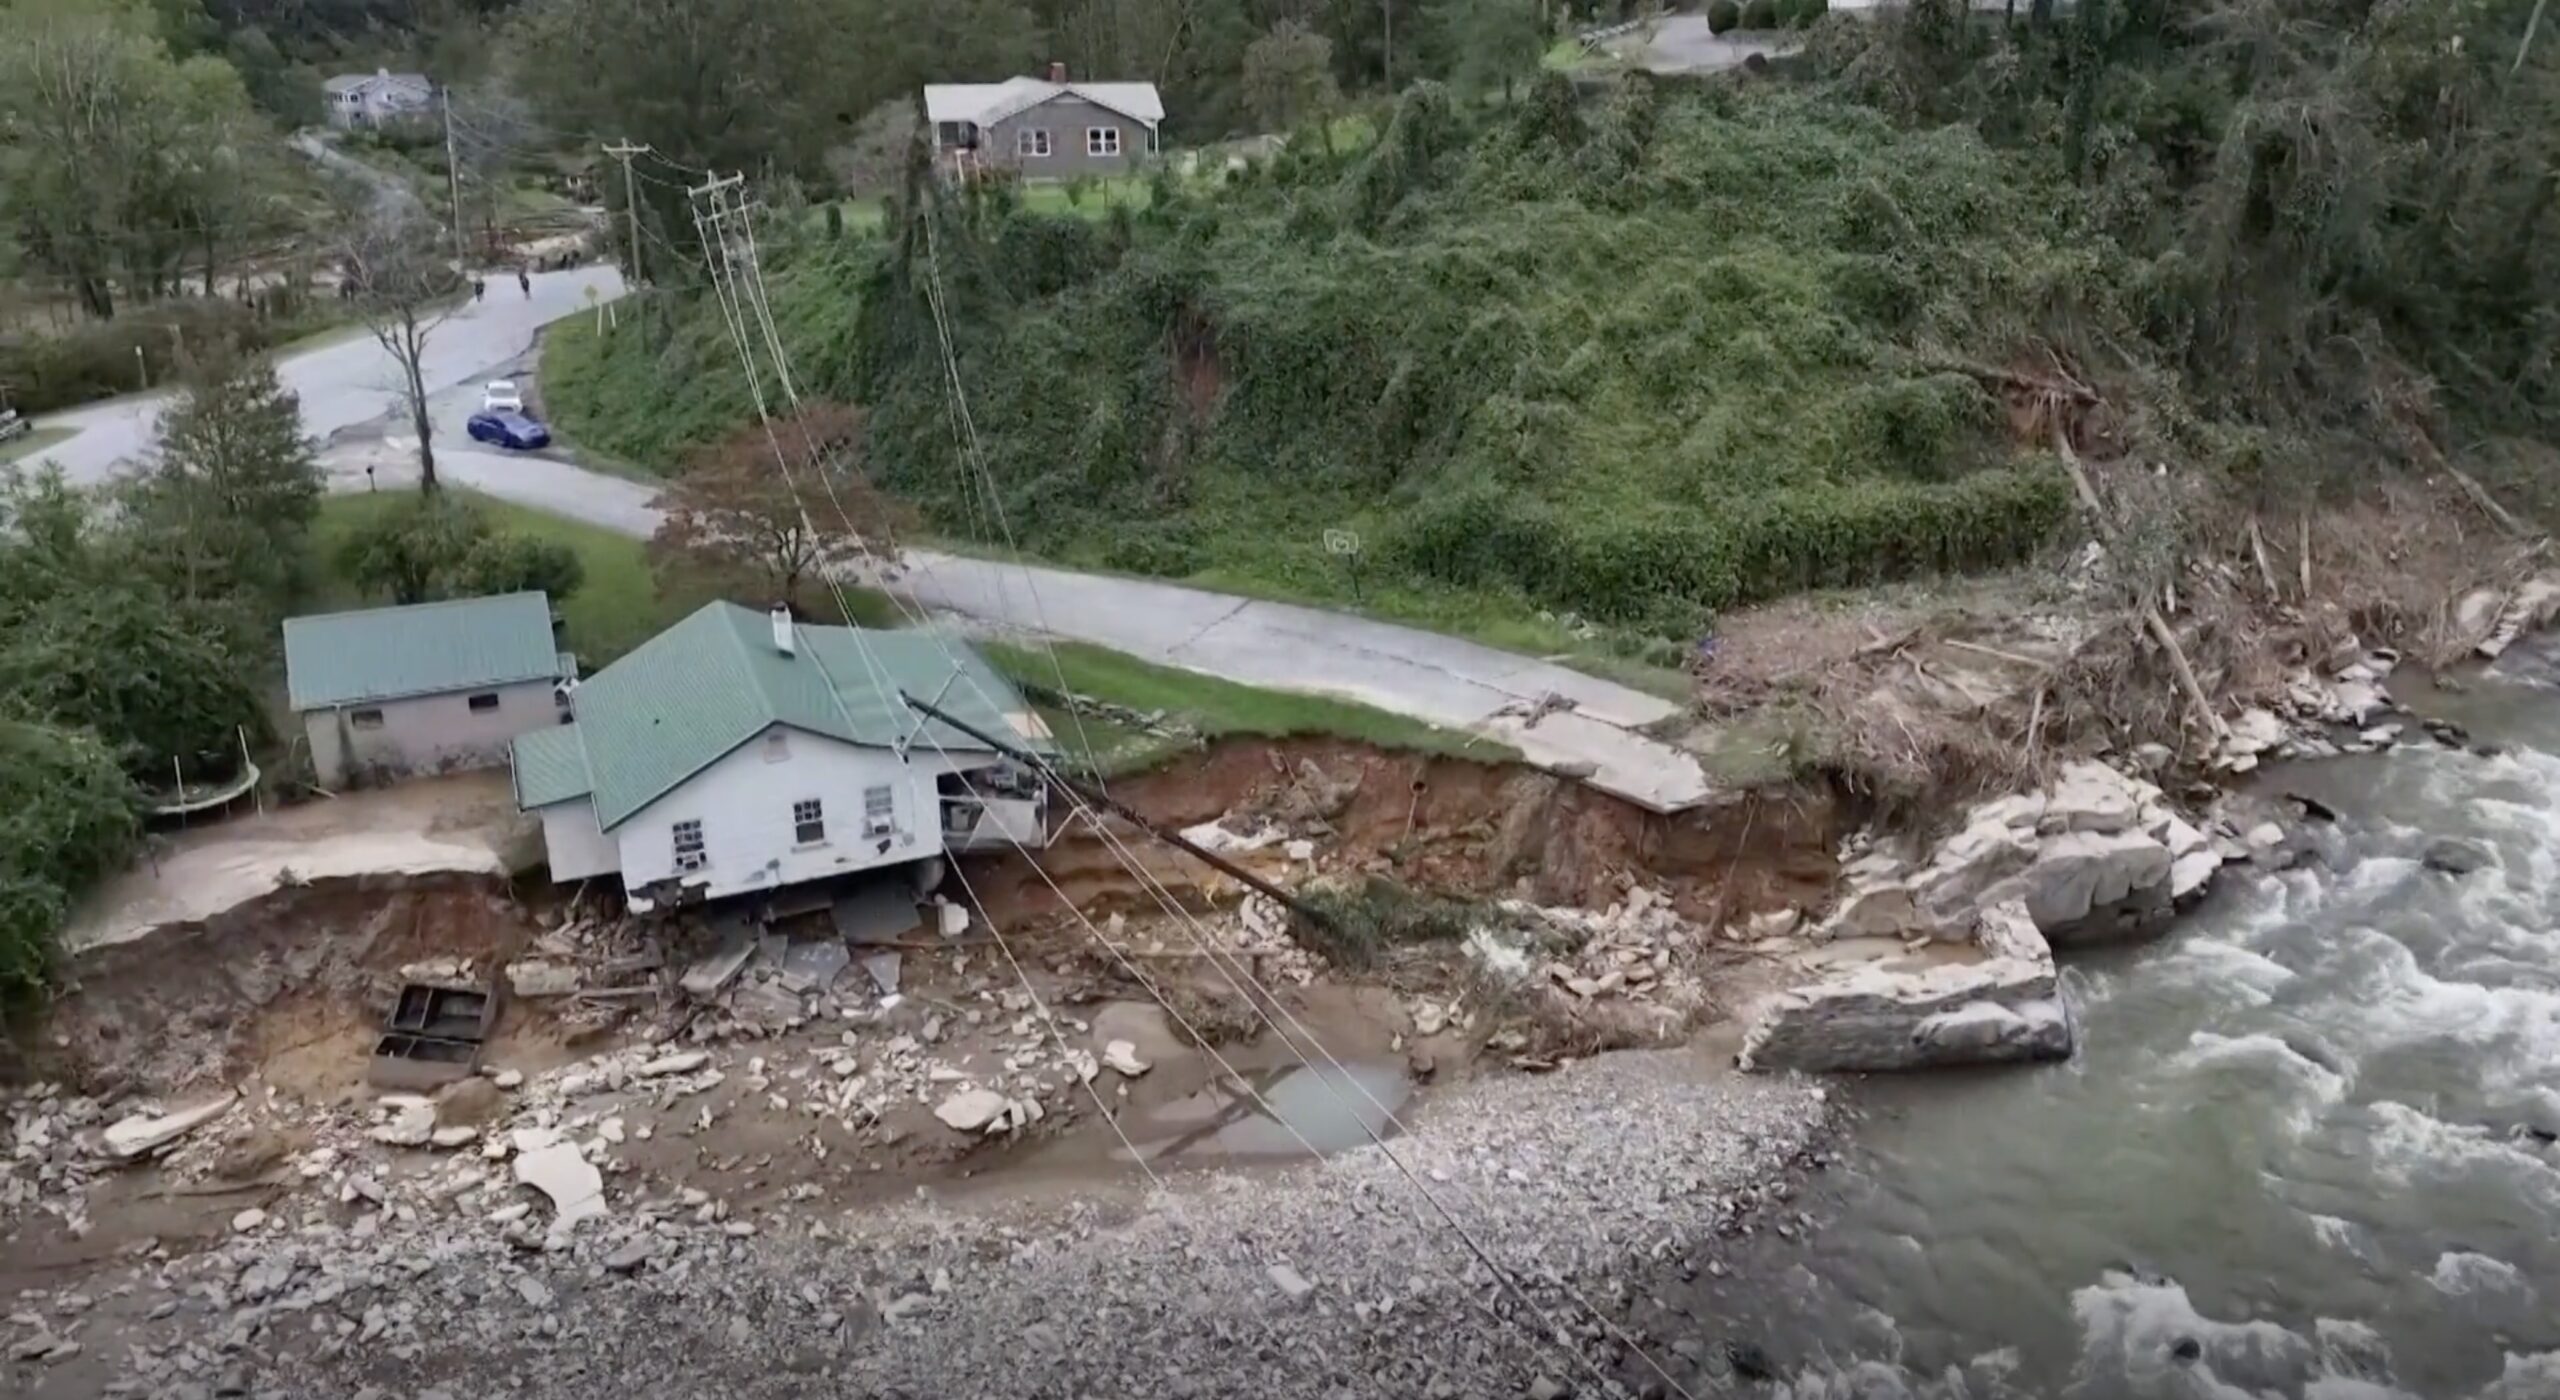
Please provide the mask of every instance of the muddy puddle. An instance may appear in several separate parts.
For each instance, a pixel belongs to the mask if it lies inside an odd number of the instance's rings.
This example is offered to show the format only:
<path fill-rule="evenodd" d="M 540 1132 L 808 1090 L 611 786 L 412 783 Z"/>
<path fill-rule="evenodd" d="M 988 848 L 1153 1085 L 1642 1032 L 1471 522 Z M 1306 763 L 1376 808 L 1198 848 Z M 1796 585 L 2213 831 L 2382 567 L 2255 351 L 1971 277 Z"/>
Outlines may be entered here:
<path fill-rule="evenodd" d="M 1153 1165 L 1271 1162 L 1346 1151 L 1397 1134 L 1394 1117 L 1412 1098 L 1413 1085 L 1402 1065 L 1353 1060 L 1287 1066 L 1223 1077 L 1197 1093 L 1123 1119 L 1121 1127 L 1134 1143 L 1137 1157 Z"/>

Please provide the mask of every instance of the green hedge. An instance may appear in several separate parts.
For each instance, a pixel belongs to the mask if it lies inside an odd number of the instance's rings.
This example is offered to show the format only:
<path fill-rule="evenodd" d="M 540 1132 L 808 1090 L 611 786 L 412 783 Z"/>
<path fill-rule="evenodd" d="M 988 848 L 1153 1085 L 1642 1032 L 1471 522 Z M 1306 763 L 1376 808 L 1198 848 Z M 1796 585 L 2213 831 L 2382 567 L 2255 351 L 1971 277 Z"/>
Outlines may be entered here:
<path fill-rule="evenodd" d="M 194 298 L 155 304 L 57 336 L 0 336 L 0 388 L 5 390 L 8 405 L 30 416 L 139 390 L 144 363 L 155 388 L 174 376 L 180 350 L 226 341 L 247 350 L 259 350 L 317 328 L 314 307 L 336 305 L 274 302 L 274 309 L 291 314 L 266 315 L 230 300 Z"/>
<path fill-rule="evenodd" d="M 1762 31 L 1779 27 L 1780 17 L 1775 0 L 1747 0 L 1741 11 L 1741 27 L 1747 30 Z"/>
<path fill-rule="evenodd" d="M 1950 483 L 1871 482 L 1773 493 L 1727 515 L 1699 512 L 1561 517 L 1541 504 L 1487 487 L 1458 492 L 1416 508 L 1392 531 L 1386 550 L 1392 561 L 1426 579 L 1471 587 L 1510 586 L 1611 622 L 1658 627 L 1694 620 L 1695 614 L 1811 588 L 1845 587 L 2016 562 L 2048 540 L 2069 514 L 2071 495 L 2066 479 L 2048 465 L 1977 473 Z"/>

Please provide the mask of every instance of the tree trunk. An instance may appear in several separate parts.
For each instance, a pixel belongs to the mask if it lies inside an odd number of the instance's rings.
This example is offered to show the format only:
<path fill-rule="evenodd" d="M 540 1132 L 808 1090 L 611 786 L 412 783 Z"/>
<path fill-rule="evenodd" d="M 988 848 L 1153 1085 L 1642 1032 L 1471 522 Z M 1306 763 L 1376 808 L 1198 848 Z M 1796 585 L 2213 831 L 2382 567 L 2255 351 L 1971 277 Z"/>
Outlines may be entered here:
<path fill-rule="evenodd" d="M 414 429 L 417 433 L 422 493 L 431 495 L 439 490 L 430 435 L 430 426 L 425 394 L 417 364 L 413 360 L 408 368 Z"/>

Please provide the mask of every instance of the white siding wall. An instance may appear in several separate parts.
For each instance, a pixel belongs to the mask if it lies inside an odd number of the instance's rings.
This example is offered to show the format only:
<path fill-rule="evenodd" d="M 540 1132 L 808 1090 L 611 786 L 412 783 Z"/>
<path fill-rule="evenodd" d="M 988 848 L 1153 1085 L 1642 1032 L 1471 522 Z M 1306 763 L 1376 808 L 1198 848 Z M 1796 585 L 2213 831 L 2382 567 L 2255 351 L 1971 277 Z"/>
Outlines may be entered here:
<path fill-rule="evenodd" d="M 912 768 L 887 749 L 856 747 L 779 725 L 745 744 L 634 815 L 614 830 L 626 892 L 633 892 L 675 876 L 713 898 L 940 855 L 942 848 L 932 774 L 922 757 Z M 893 831 L 885 838 L 862 835 L 865 787 L 888 785 L 894 792 Z M 702 822 L 707 865 L 681 873 L 675 866 L 673 827 L 684 819 Z M 822 801 L 826 832 L 822 844 L 803 846 L 796 842 L 793 803 L 812 798 Z M 767 740 L 776 732 L 783 734 L 786 757 L 772 761 Z"/>
<path fill-rule="evenodd" d="M 341 787 L 351 780 L 386 779 L 404 775 L 503 765 L 508 761 L 510 741 L 518 735 L 561 721 L 552 681 L 540 680 L 473 691 L 459 691 L 305 713 L 304 718 L 316 775 L 323 787 Z M 468 703 L 474 694 L 496 694 L 497 708 L 474 711 Z M 354 717 L 366 711 L 380 712 L 380 727 L 358 728 Z"/>
<path fill-rule="evenodd" d="M 620 854 L 618 846 L 600 831 L 591 799 L 584 796 L 538 809 L 543 828 L 550 876 L 555 883 L 618 871 Z"/>

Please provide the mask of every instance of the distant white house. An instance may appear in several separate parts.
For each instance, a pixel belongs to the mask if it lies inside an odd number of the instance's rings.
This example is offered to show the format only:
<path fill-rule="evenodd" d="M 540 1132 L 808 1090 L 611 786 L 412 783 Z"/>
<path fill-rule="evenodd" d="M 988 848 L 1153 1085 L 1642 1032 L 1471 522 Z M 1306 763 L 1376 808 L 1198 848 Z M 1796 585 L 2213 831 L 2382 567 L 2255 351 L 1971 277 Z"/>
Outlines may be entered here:
<path fill-rule="evenodd" d="M 560 683 L 575 675 L 575 662 L 556 647 L 549 598 L 539 591 L 291 618 L 282 625 L 289 703 L 302 721 L 317 781 L 326 788 L 411 774 L 496 766 L 508 762 L 511 740 L 531 729 L 558 727 L 566 716 Z"/>
<path fill-rule="evenodd" d="M 428 115 L 435 99 L 433 84 L 425 75 L 377 69 L 373 74 L 341 74 L 324 81 L 325 108 L 330 125 L 344 129 L 365 128 Z"/>
<path fill-rule="evenodd" d="M 513 745 L 517 805 L 540 818 L 555 882 L 618 873 L 632 909 L 750 893 L 963 851 L 1045 839 L 1045 805 L 1038 787 L 980 742 L 910 709 L 899 694 L 910 693 L 1031 751 L 1051 749 L 1047 728 L 1015 689 L 963 641 L 932 632 L 799 625 L 785 609 L 765 616 L 724 602 L 698 610 L 573 690 L 573 723 L 523 734 Z"/>

